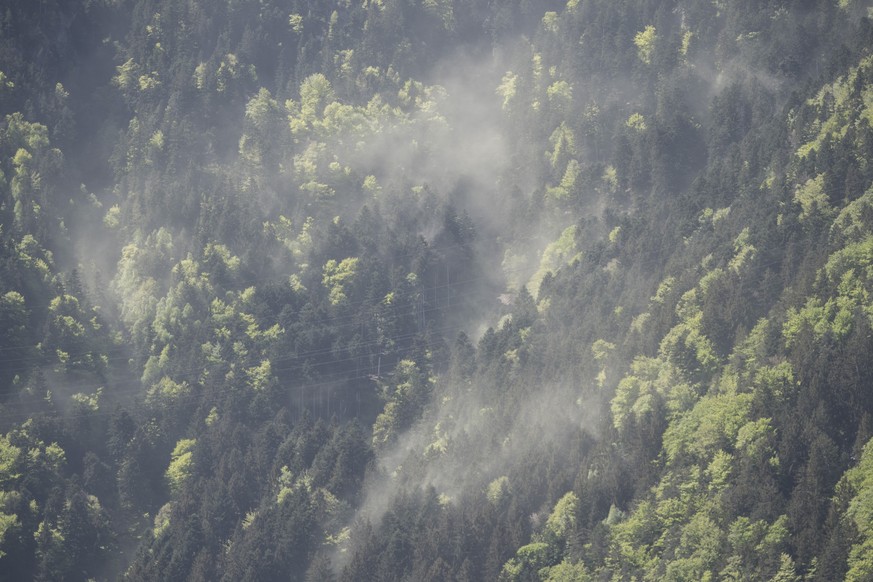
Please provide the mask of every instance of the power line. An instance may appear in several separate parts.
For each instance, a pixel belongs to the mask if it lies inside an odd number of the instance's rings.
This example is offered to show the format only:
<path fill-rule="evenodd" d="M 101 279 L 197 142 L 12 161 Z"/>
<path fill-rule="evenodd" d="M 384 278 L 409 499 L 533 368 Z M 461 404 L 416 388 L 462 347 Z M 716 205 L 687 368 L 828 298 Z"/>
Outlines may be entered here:
<path fill-rule="evenodd" d="M 389 343 L 396 344 L 422 337 L 423 332 L 442 334 L 449 331 L 461 331 L 466 327 L 457 325 L 448 325 L 443 327 L 418 330 L 384 338 L 378 338 L 356 344 L 354 347 L 361 350 L 371 347 L 375 347 Z M 335 348 L 329 347 L 299 353 L 290 358 L 292 364 L 273 368 L 273 372 L 293 371 L 313 358 L 330 354 L 334 352 Z M 134 394 L 141 391 L 144 386 L 139 379 L 111 384 L 112 388 L 106 395 L 122 395 L 126 393 Z M 358 361 L 363 357 L 377 355 L 370 353 L 323 361 L 312 364 L 310 370 L 315 372 L 324 367 L 333 367 L 340 364 Z M 43 396 L 25 400 L 20 399 L 6 403 L 6 406 L 26 407 L 36 405 L 44 400 Z M 197 373 L 207 371 L 202 365 L 185 369 L 175 370 L 176 374 Z M 107 382 L 102 383 L 82 384 L 75 387 L 82 389 L 91 389 L 106 388 Z M 440 312 L 443 308 L 437 305 L 424 310 L 424 315 Z M 460 295 L 465 296 L 474 296 L 488 293 L 483 290 L 478 290 Z M 379 355 L 389 355 L 403 352 L 402 348 L 396 351 L 385 352 L 380 350 Z M 279 356 L 281 361 L 288 362 L 289 358 Z M 404 353 L 408 353 L 413 350 L 409 347 Z M 369 373 L 361 377 L 370 377 Z M 130 389 L 123 389 L 126 385 Z M 480 299 L 483 303 L 486 299 Z M 411 311 L 406 315 L 412 315 Z"/>
<path fill-rule="evenodd" d="M 414 289 L 407 292 L 399 291 L 389 291 L 400 299 L 414 299 L 419 296 L 430 295 L 439 300 L 439 292 L 444 289 L 448 292 L 457 287 L 491 279 L 487 276 L 479 276 L 448 283 L 440 284 L 420 289 Z M 355 312 L 345 315 L 336 315 L 323 319 L 324 323 L 329 324 L 332 328 L 339 329 L 357 326 L 360 322 L 356 320 L 364 315 L 359 312 Z M 45 359 L 46 355 L 35 355 L 31 356 L 0 359 L 0 364 L 40 360 Z M 346 303 L 340 306 L 344 309 L 371 304 L 369 300 L 362 300 L 356 302 Z M 21 345 L 5 347 L 0 350 L 35 350 L 37 346 Z M 413 316 L 418 308 L 413 305 L 409 312 L 393 312 L 389 314 L 396 317 Z M 92 350 L 68 355 L 72 357 L 81 357 L 89 355 L 103 355 L 102 353 Z M 463 297 L 480 293 L 487 292 L 486 290 L 475 290 L 467 293 L 455 293 L 455 297 Z M 111 351 L 124 352 L 127 348 L 115 346 Z M 524 269 L 517 268 L 513 269 L 506 269 L 502 272 L 510 273 L 519 271 Z M 110 358 L 110 361 L 117 361 L 122 358 Z M 375 308 L 379 308 L 379 303 L 371 305 Z M 242 310 L 237 313 L 246 313 Z"/>
<path fill-rule="evenodd" d="M 422 296 L 431 292 L 437 300 L 437 304 L 424 310 L 425 314 L 440 311 L 438 291 L 472 282 L 488 279 L 489 277 L 481 276 L 458 281 L 435 285 L 422 289 L 414 289 L 405 294 L 406 299 Z M 274 372 L 292 371 L 314 358 L 335 352 L 337 348 L 327 347 L 306 352 L 296 353 L 290 360 L 293 364 L 273 369 Z M 359 343 L 353 346 L 359 350 L 388 343 L 397 343 L 421 337 L 424 332 L 420 329 L 414 332 L 374 339 Z M 354 355 L 346 358 L 334 359 L 313 363 L 309 371 L 316 371 L 320 368 L 360 360 L 369 356 L 388 354 L 380 350 L 379 354 L 372 353 Z M 141 392 L 143 385 L 138 379 L 126 382 L 115 383 L 110 395 Z M 345 316 L 334 316 L 322 320 L 327 328 L 332 323 L 331 329 L 344 329 L 338 322 L 362 317 L 362 313 L 352 313 Z M 399 319 L 410 317 L 421 310 L 420 305 L 410 304 L 409 311 L 389 314 Z M 39 397 L 31 400 L 8 402 L 6 406 L 12 405 L 24 407 L 42 402 L 45 398 Z M 203 365 L 192 368 L 174 370 L 178 374 L 192 373 L 206 371 Z M 456 298 L 473 296 L 489 292 L 483 289 L 479 289 L 469 292 L 455 295 Z M 463 330 L 461 326 L 446 327 L 429 329 L 430 333 L 442 333 L 450 329 Z M 783 257 L 762 263 L 758 267 L 766 267 L 785 262 Z M 355 376 L 343 376 L 346 381 L 369 378 L 370 374 Z M 107 386 L 107 382 L 80 386 L 82 388 L 89 388 L 95 389 Z M 653 260 L 634 263 L 638 265 L 653 264 L 659 261 Z M 301 384 L 300 388 L 326 384 L 322 382 L 313 384 Z M 363 305 L 368 301 L 360 301 L 345 306 Z M 346 325 L 357 326 L 363 322 L 354 321 Z M 279 361 L 289 362 L 288 358 L 280 357 Z M 131 386 L 133 390 L 124 390 L 123 386 Z M 503 271 L 512 272 L 522 269 L 518 268 Z M 340 380 L 333 379 L 326 383 L 335 383 Z M 398 349 L 395 354 L 399 355 L 404 352 Z M 412 348 L 407 348 L 404 353 L 409 353 Z M 2 361 L 16 361 L 14 358 Z M 345 346 L 344 352 L 348 350 L 349 346 Z"/>
<path fill-rule="evenodd" d="M 332 378 L 315 382 L 306 382 L 290 387 L 290 390 L 302 391 L 325 386 L 334 386 L 340 383 L 347 383 L 363 379 L 373 380 L 372 373 L 350 375 L 339 373 Z M 27 415 L 30 411 L 23 406 L 17 411 L 8 410 L 8 405 L 18 405 L 20 402 L 9 402 L 0 409 L 0 420 L 12 420 Z M 82 418 L 90 418 L 96 416 L 104 416 L 114 414 L 114 411 L 97 411 L 80 413 L 64 414 L 63 418 L 67 419 Z M 133 382 L 123 383 L 133 386 L 134 390 L 112 390 L 106 393 L 107 397 L 122 395 L 129 393 L 134 396 L 142 387 L 138 380 Z M 226 386 L 218 388 L 208 389 L 204 386 L 201 390 L 208 391 L 209 395 L 218 396 L 242 389 L 237 386 Z M 463 331 L 463 326 L 446 326 L 433 331 L 439 332 L 454 331 Z M 28 402 L 31 408 L 47 402 L 46 397 L 39 397 Z M 334 361 L 324 362 L 323 364 L 334 364 L 357 360 L 357 356 Z M 414 346 L 398 351 L 396 355 L 408 355 L 415 351 Z M 274 368 L 273 372 L 294 370 L 294 366 Z M 105 383 L 100 385 L 94 385 L 95 389 L 105 387 Z M 407 334 L 412 337 L 418 334 Z"/>

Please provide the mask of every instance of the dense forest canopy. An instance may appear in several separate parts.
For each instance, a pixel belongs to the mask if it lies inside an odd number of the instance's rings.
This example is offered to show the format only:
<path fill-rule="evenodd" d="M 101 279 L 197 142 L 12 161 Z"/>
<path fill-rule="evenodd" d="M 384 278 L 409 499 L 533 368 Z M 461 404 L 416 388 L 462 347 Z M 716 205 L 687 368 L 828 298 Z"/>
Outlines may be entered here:
<path fill-rule="evenodd" d="M 5 0 L 0 7 L 0 580 L 293 580 L 308 581 L 873 580 L 873 20 L 873 3 L 866 0 L 325 0 Z"/>

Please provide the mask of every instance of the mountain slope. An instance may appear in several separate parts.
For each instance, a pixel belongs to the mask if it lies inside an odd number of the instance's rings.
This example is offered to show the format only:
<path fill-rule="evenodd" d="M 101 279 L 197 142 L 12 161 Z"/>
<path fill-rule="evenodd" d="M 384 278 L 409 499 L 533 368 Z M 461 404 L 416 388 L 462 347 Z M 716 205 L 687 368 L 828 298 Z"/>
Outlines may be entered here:
<path fill-rule="evenodd" d="M 0 44 L 0 493 L 0 579 L 574 580 L 865 579 L 871 575 L 869 523 L 873 258 L 873 32 L 867 2 L 733 2 L 389 0 L 350 2 L 140 0 L 7 5 Z"/>

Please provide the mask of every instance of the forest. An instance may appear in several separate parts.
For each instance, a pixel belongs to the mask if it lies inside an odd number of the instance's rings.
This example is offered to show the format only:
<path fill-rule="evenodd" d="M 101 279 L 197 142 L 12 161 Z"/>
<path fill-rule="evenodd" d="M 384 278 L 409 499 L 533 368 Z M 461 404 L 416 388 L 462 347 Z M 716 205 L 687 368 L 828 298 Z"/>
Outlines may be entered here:
<path fill-rule="evenodd" d="M 873 581 L 873 0 L 3 0 L 0 4 L 0 581 L 154 580 L 348 582 Z"/>

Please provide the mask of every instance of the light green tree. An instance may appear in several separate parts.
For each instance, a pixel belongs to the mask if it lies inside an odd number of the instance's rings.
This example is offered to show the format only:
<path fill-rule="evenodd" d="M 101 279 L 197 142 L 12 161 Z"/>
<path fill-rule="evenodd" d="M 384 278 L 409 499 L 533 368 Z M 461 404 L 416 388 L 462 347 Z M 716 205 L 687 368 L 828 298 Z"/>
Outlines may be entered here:
<path fill-rule="evenodd" d="M 332 259 L 327 261 L 323 268 L 323 277 L 322 282 L 329 294 L 329 300 L 332 305 L 339 305 L 348 301 L 347 292 L 349 287 L 357 273 L 359 259 L 350 257 L 338 262 Z"/>
<path fill-rule="evenodd" d="M 432 390 L 434 380 L 419 369 L 418 365 L 411 360 L 403 360 L 397 364 L 388 383 L 382 384 L 382 397 L 386 402 L 382 413 L 378 415 L 373 428 L 373 444 L 377 447 L 381 447 L 393 441 L 400 432 L 410 427 L 419 417 Z"/>
<path fill-rule="evenodd" d="M 646 65 L 651 64 L 651 61 L 657 39 L 657 35 L 656 28 L 652 25 L 647 25 L 644 29 L 636 34 L 634 38 L 634 42 L 638 51 L 638 56 Z"/>
<path fill-rule="evenodd" d="M 165 474 L 167 482 L 171 492 L 175 495 L 179 493 L 187 480 L 190 476 L 193 468 L 193 450 L 196 444 L 196 439 L 182 439 L 177 442 L 171 455 L 171 460 Z"/>

